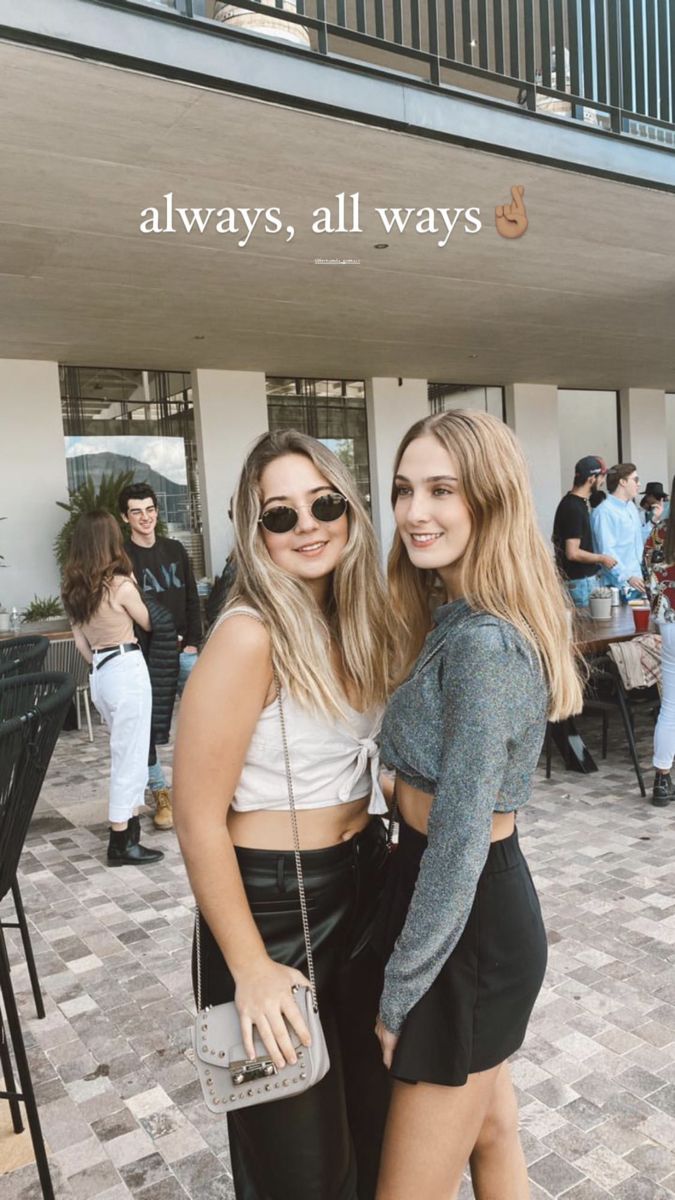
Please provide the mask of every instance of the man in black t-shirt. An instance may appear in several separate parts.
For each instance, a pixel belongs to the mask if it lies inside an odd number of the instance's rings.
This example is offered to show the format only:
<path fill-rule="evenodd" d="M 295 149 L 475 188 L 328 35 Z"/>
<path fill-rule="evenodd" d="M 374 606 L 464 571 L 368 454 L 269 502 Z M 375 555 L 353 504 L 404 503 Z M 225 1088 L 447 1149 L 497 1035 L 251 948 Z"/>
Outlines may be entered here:
<path fill-rule="evenodd" d="M 158 516 L 157 496 L 149 485 L 141 483 L 128 485 L 119 495 L 119 510 L 123 520 L 130 528 L 130 538 L 125 547 L 130 558 L 140 590 L 149 594 L 171 613 L 177 631 L 179 660 L 178 693 L 182 692 L 197 657 L 198 646 L 201 639 L 201 615 L 194 573 L 186 550 L 178 540 L 155 535 Z M 154 823 L 158 829 L 169 829 L 173 827 L 171 796 L 155 746 L 151 740 L 148 781 L 156 804 Z"/>
<path fill-rule="evenodd" d="M 607 471 L 604 461 L 598 456 L 588 455 L 578 461 L 575 467 L 573 487 L 561 500 L 555 514 L 552 538 L 558 567 L 565 581 L 574 604 L 579 607 L 587 606 L 591 593 L 597 585 L 597 575 L 600 565 L 609 568 L 614 567 L 616 560 L 610 555 L 596 553 L 593 548 L 588 503 L 590 495 L 603 486 Z"/>

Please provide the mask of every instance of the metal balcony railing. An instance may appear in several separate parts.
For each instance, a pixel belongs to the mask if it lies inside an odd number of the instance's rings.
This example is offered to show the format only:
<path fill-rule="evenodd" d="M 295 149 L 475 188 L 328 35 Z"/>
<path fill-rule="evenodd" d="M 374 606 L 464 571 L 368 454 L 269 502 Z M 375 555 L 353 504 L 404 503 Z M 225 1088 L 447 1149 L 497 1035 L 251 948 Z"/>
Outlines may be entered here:
<path fill-rule="evenodd" d="M 233 9 L 263 15 L 269 36 L 270 8 L 276 9 L 287 28 L 297 27 L 308 53 L 350 59 L 419 77 L 438 87 L 457 86 L 518 103 L 533 112 L 546 112 L 675 148 L 675 0 L 266 0 L 234 0 L 226 5 L 220 0 L 107 0 L 120 6 L 154 11 L 215 29 L 225 29 Z M 255 37 L 255 21 L 246 30 Z"/>

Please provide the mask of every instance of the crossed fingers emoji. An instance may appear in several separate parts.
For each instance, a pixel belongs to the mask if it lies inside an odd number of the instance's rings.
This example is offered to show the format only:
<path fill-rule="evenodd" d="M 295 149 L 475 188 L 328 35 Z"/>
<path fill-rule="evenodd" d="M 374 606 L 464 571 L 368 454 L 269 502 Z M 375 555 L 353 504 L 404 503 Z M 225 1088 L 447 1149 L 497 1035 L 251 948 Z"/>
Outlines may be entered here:
<path fill-rule="evenodd" d="M 528 227 L 528 219 L 523 199 L 525 188 L 521 185 L 514 185 L 511 189 L 512 203 L 497 206 L 495 210 L 495 222 L 497 231 L 503 238 L 514 239 L 521 237 L 526 231 Z"/>

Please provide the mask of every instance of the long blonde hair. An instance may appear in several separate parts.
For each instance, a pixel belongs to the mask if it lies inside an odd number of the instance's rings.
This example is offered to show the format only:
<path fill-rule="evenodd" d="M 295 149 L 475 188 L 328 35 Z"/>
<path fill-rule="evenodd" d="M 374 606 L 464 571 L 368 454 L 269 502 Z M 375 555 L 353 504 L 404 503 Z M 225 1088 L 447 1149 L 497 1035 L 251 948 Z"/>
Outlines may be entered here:
<path fill-rule="evenodd" d="M 339 459 L 318 440 L 294 430 L 264 434 L 257 440 L 246 458 L 232 502 L 235 547 L 236 579 L 224 610 L 246 603 L 258 611 L 271 635 L 273 661 L 285 685 L 304 706 L 332 715 L 345 715 L 345 686 L 355 688 L 364 710 L 383 703 L 388 695 L 391 664 L 391 636 L 385 585 L 372 526 L 351 474 Z M 331 486 L 348 498 L 348 539 L 332 578 L 327 612 L 322 612 L 307 584 L 275 564 L 267 551 L 258 521 L 262 512 L 261 477 L 266 467 L 277 459 L 294 453 L 307 457 Z M 329 651 L 332 640 L 340 660 L 340 676 L 335 670 Z"/>
<path fill-rule="evenodd" d="M 461 491 L 471 516 L 472 533 L 460 565 L 459 587 L 470 606 L 509 621 L 534 648 L 547 680 L 550 697 L 549 718 L 557 721 L 582 710 L 581 674 L 570 636 L 570 607 L 551 555 L 537 525 L 526 462 L 517 440 L 505 424 L 487 413 L 457 410 L 420 420 L 406 433 L 397 451 L 394 472 L 398 471 L 405 449 L 417 438 L 432 435 L 452 457 L 458 471 Z M 398 644 L 406 647 L 405 659 L 399 665 L 401 675 L 407 674 L 430 627 L 433 600 L 442 590 L 436 573 L 413 566 L 397 529 L 389 558 L 389 582 L 394 618 L 399 630 Z M 396 501 L 395 485 L 392 490 L 392 506 Z"/>

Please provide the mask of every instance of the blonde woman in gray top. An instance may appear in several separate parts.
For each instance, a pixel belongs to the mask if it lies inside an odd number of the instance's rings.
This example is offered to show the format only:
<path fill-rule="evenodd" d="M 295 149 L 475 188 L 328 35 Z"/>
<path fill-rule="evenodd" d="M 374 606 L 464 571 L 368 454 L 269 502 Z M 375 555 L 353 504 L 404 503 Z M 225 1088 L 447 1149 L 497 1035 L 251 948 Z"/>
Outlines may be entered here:
<path fill-rule="evenodd" d="M 528 800 L 548 716 L 555 721 L 581 709 L 582 693 L 568 634 L 568 604 L 537 524 L 523 455 L 507 426 L 484 413 L 456 411 L 419 421 L 404 438 L 396 458 L 393 499 L 397 530 L 390 558 L 390 592 L 400 631 L 400 684 L 389 703 L 382 730 L 382 760 L 395 771 L 401 834 L 384 902 L 378 949 L 387 960 L 377 1030 L 394 1085 L 377 1200 L 455 1200 L 466 1164 L 470 1162 L 476 1200 L 527 1200 L 527 1172 L 518 1136 L 517 1108 L 506 1059 L 521 1045 L 546 966 L 546 938 L 537 897 L 516 833 L 515 814 Z"/>
<path fill-rule="evenodd" d="M 383 970 L 368 942 L 388 856 L 381 814 L 387 811 L 378 783 L 376 740 L 387 690 L 390 657 L 385 594 L 372 527 L 351 476 L 341 462 L 319 442 L 296 432 L 263 435 L 248 455 L 233 501 L 237 583 L 187 685 L 181 708 L 174 769 L 175 824 L 199 909 L 202 998 L 207 1006 L 235 1000 L 247 1057 L 254 1057 L 254 1028 L 277 1068 L 297 1062 L 289 1033 L 308 1038 L 292 989 L 307 982 L 279 708 L 283 704 L 298 823 L 320 1013 L 331 1062 L 329 1073 L 309 1090 L 283 1100 L 227 1114 L 236 1196 L 251 1200 L 373 1200 L 390 1087 L 373 1030 Z"/>

